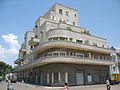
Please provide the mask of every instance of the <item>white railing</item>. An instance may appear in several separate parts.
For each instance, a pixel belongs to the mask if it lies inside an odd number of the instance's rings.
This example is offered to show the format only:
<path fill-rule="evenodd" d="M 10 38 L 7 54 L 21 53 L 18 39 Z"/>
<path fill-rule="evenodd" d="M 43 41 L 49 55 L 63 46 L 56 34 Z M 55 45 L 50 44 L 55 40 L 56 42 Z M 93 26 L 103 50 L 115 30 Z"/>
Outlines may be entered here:
<path fill-rule="evenodd" d="M 64 57 L 60 56 L 62 57 L 43 57 L 39 58 L 36 60 L 35 60 L 32 62 L 28 64 L 27 64 L 15 69 L 15 71 L 19 71 L 25 69 L 31 68 L 46 64 L 51 63 L 65 63 L 80 64 L 85 64 L 100 65 L 110 65 L 114 64 L 114 61 L 110 60 L 99 60 L 86 58 L 82 58 L 68 57 Z"/>

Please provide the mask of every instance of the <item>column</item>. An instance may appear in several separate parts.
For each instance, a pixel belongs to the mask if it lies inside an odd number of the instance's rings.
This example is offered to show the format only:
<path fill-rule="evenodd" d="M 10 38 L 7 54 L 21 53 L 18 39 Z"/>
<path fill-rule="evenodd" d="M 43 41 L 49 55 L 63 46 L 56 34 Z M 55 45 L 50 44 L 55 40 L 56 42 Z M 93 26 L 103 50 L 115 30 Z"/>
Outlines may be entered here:
<path fill-rule="evenodd" d="M 91 60 L 91 53 L 89 51 L 89 57 Z"/>
<path fill-rule="evenodd" d="M 38 75 L 35 75 L 35 84 L 38 84 Z"/>
<path fill-rule="evenodd" d="M 60 77 L 60 71 L 58 74 L 58 80 L 60 83 L 61 78 Z"/>
<path fill-rule="evenodd" d="M 68 83 L 68 74 L 69 73 L 65 72 L 65 82 Z"/>
<path fill-rule="evenodd" d="M 47 83 L 49 83 L 49 73 L 47 73 Z"/>
<path fill-rule="evenodd" d="M 54 83 L 54 73 L 52 71 L 52 83 Z"/>
<path fill-rule="evenodd" d="M 40 80 L 40 84 L 43 85 L 43 73 L 41 71 Z"/>

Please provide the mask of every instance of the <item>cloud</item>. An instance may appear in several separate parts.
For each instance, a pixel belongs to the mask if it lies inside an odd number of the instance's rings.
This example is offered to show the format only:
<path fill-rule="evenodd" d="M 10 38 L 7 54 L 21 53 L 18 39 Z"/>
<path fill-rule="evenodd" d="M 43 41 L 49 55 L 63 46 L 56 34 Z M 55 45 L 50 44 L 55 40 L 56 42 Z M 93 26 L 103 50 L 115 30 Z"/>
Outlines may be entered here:
<path fill-rule="evenodd" d="M 16 41 L 17 37 L 18 36 L 11 34 L 7 34 L 9 35 L 3 35 L 2 38 L 3 38 L 5 42 L 9 44 L 11 49 L 17 49 L 20 45 L 19 46 L 17 39 Z"/>
<path fill-rule="evenodd" d="M 2 35 L 2 38 L 5 44 L 7 44 L 6 48 L 4 44 L 4 48 L 1 44 L 0 47 L 0 61 L 3 61 L 9 64 L 10 64 L 14 65 L 14 61 L 17 57 L 19 52 L 20 44 L 18 43 L 17 36 L 13 34 L 9 34 L 5 35 Z"/>

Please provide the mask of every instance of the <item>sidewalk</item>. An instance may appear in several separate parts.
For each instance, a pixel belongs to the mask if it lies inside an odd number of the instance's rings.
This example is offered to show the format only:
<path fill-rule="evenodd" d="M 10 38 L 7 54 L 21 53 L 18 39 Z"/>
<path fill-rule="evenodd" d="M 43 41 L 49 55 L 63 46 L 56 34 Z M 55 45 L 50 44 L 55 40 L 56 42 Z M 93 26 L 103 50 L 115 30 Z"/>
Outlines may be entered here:
<path fill-rule="evenodd" d="M 77 86 L 70 86 L 69 89 L 72 90 L 106 90 L 106 84 L 100 84 L 96 85 L 91 85 Z M 36 88 L 36 90 L 38 89 L 39 90 L 63 90 L 63 87 L 53 87 L 43 86 L 35 85 L 24 83 L 23 85 L 31 87 Z M 111 90 L 120 90 L 120 85 L 111 85 Z"/>
<path fill-rule="evenodd" d="M 25 83 L 18 82 L 16 83 L 12 83 L 15 89 L 16 90 L 63 90 L 63 87 L 52 87 L 42 86 L 36 85 Z M 104 84 L 100 84 L 96 85 L 91 85 L 77 86 L 71 86 L 70 85 L 69 90 L 107 90 L 106 87 L 106 85 Z M 0 90 L 6 90 L 6 85 L 8 84 L 4 81 L 3 81 L 1 82 L 0 83 Z M 120 85 L 111 85 L 111 90 L 120 90 Z"/>

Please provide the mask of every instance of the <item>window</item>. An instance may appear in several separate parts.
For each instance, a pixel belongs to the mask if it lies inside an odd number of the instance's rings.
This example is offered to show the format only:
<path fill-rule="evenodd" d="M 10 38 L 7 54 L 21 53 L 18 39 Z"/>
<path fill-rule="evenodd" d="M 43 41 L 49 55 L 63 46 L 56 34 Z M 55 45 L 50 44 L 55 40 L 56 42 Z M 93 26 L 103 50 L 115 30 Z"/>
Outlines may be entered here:
<path fill-rule="evenodd" d="M 113 66 L 113 72 L 115 72 L 115 66 Z"/>
<path fill-rule="evenodd" d="M 54 82 L 56 83 L 60 82 L 58 80 L 58 73 L 56 71 L 54 74 Z"/>
<path fill-rule="evenodd" d="M 96 43 L 92 43 L 93 46 L 97 47 L 97 44 Z"/>
<path fill-rule="evenodd" d="M 25 37 L 25 41 L 27 38 L 28 37 Z"/>
<path fill-rule="evenodd" d="M 69 16 L 69 12 L 67 11 L 66 10 L 66 15 Z"/>
<path fill-rule="evenodd" d="M 53 40 L 58 40 L 58 37 L 53 37 Z"/>
<path fill-rule="evenodd" d="M 75 17 L 77 17 L 77 14 L 74 14 Z"/>
<path fill-rule="evenodd" d="M 77 43 L 82 43 L 84 41 L 80 40 L 76 40 Z"/>
<path fill-rule="evenodd" d="M 50 41 L 52 41 L 52 38 L 47 39 Z"/>
<path fill-rule="evenodd" d="M 36 35 L 35 38 L 38 38 L 38 35 Z"/>
<path fill-rule="evenodd" d="M 38 28 L 37 24 L 35 27 Z"/>
<path fill-rule="evenodd" d="M 73 22 L 73 25 L 75 25 L 75 22 Z"/>
<path fill-rule="evenodd" d="M 70 56 L 73 56 L 73 54 L 74 53 L 70 52 Z"/>
<path fill-rule="evenodd" d="M 96 55 L 94 55 L 94 59 L 98 59 L 98 56 Z"/>
<path fill-rule="evenodd" d="M 76 56 L 79 57 L 83 58 L 84 56 L 84 55 L 80 53 L 76 53 Z"/>
<path fill-rule="evenodd" d="M 104 45 L 101 46 L 104 48 Z"/>
<path fill-rule="evenodd" d="M 74 40 L 72 39 L 74 38 L 69 38 L 70 41 Z"/>
<path fill-rule="evenodd" d="M 52 56 L 52 52 L 50 52 L 49 51 L 48 56 Z"/>
<path fill-rule="evenodd" d="M 64 37 L 60 37 L 60 40 L 65 40 L 65 38 Z"/>
<path fill-rule="evenodd" d="M 33 46 L 30 46 L 31 49 L 33 49 Z"/>
<path fill-rule="evenodd" d="M 68 38 L 65 38 L 65 41 L 68 41 Z"/>
<path fill-rule="evenodd" d="M 52 54 L 54 55 L 52 56 L 58 56 L 60 54 L 56 52 Z"/>
<path fill-rule="evenodd" d="M 61 14 L 62 16 L 63 12 L 62 14 L 62 9 L 59 9 L 59 14 Z"/>
<path fill-rule="evenodd" d="M 52 16 L 52 20 L 56 19 L 54 18 L 56 17 Z"/>
<path fill-rule="evenodd" d="M 65 52 L 60 52 L 60 56 L 65 56 Z"/>

